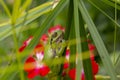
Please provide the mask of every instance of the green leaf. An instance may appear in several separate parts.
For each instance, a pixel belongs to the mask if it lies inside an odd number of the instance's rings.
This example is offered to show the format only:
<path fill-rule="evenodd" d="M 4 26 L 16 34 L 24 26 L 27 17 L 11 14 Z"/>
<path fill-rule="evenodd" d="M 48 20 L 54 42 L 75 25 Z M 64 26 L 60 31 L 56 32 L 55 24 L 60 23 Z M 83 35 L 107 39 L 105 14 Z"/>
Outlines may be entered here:
<path fill-rule="evenodd" d="M 0 0 L 0 3 L 3 7 L 6 12 L 11 19 L 11 14 L 7 6 L 4 2 L 3 0 Z"/>
<path fill-rule="evenodd" d="M 15 24 L 17 19 L 19 15 L 19 11 L 21 3 L 21 0 L 15 0 L 13 5 L 13 9 L 11 21 L 11 24 Z"/>
<path fill-rule="evenodd" d="M 84 25 L 84 23 L 81 13 L 79 16 L 80 22 L 79 20 L 80 26 L 80 34 L 81 38 L 82 42 L 81 40 L 82 54 L 82 59 L 85 76 L 85 79 L 88 80 L 93 80 L 94 79 L 93 76 L 92 67 L 90 57 L 89 48 L 88 47 L 87 36 Z"/>
<path fill-rule="evenodd" d="M 73 15 L 73 11 L 74 13 L 73 6 L 73 0 L 70 0 L 69 7 L 68 14 L 67 27 L 65 32 L 66 34 L 65 35 L 65 39 L 68 40 L 69 40 L 70 44 L 69 43 L 70 51 L 70 56 L 71 54 L 70 59 L 70 69 L 77 67 L 76 66 L 76 55 L 75 57 L 76 53 L 76 46 L 77 45 L 73 44 L 70 43 L 74 43 L 76 39 L 75 32 L 75 28 L 74 26 L 73 28 L 74 24 L 73 18 L 74 20 Z M 70 18 L 70 16 L 71 16 L 71 17 Z M 74 56 L 73 57 L 73 55 L 74 55 Z M 73 63 L 73 61 L 74 61 L 74 62 Z"/>
<path fill-rule="evenodd" d="M 32 1 L 33 0 L 26 0 L 22 6 L 19 12 L 19 17 L 26 9 L 27 11 L 27 9 L 30 5 Z"/>
<path fill-rule="evenodd" d="M 115 8 L 115 3 L 111 2 L 113 1 L 107 0 L 100 0 L 106 4 L 111 6 Z M 117 5 L 117 9 L 120 10 L 120 5 Z M 116 0 L 116 2 L 117 2 L 117 1 Z"/>
<path fill-rule="evenodd" d="M 80 36 L 80 32 L 79 23 L 79 19 L 78 6 L 79 0 L 73 0 L 74 6 L 74 24 L 76 37 L 76 54 L 79 53 L 77 54 L 81 56 L 78 56 L 78 61 L 76 67 L 76 72 L 77 76 L 76 74 L 76 80 L 80 80 L 81 78 L 81 76 L 80 76 L 82 69 L 81 71 L 82 67 L 82 63 L 81 58 L 82 60 L 81 55 L 82 51 L 80 41 L 81 41 Z M 77 42 L 78 42 L 78 43 L 77 44 Z"/>
<path fill-rule="evenodd" d="M 80 0 L 79 8 L 83 17 L 83 18 L 87 24 L 88 26 L 88 28 L 90 32 L 94 42 L 98 51 L 102 61 L 108 74 L 111 76 L 111 80 L 118 80 L 116 76 L 116 73 L 113 65 L 110 58 L 107 50 L 98 32 L 95 25 L 92 20 L 90 16 L 89 17 L 89 13 L 88 13 L 86 8 L 82 0 Z"/>
<path fill-rule="evenodd" d="M 73 18 L 72 20 L 72 25 L 71 23 L 70 27 L 71 25 L 69 38 L 70 48 L 70 69 L 77 67 L 76 66 L 76 55 L 75 57 L 76 53 L 76 45 L 72 43 L 75 43 L 76 41 L 75 31 L 75 27 L 72 26 L 74 26 L 73 22 Z"/>
<path fill-rule="evenodd" d="M 117 74 L 120 74 L 120 68 L 119 70 L 120 64 L 120 52 L 119 52 L 115 54 L 118 54 L 116 58 L 117 58 L 116 62 L 115 67 Z"/>
<path fill-rule="evenodd" d="M 68 40 L 70 32 L 72 22 L 73 16 L 73 1 L 71 0 L 69 2 L 69 6 L 67 16 L 68 14 L 67 19 L 67 20 L 65 32 L 65 38 L 64 36 L 65 40 Z M 71 16 L 71 17 L 70 18 L 70 16 Z"/>
<path fill-rule="evenodd" d="M 24 24 L 25 25 L 29 24 L 30 23 L 36 19 L 40 16 L 48 12 L 51 12 L 49 11 L 53 9 L 51 9 L 52 5 L 52 2 L 48 2 L 46 3 L 45 3 L 28 11 L 28 13 L 23 14 L 17 21 L 15 29 L 16 29 L 16 33 L 17 32 L 19 31 L 21 27 L 25 27 L 22 25 L 22 21 L 24 21 L 24 16 L 25 18 L 26 14 L 28 14 L 26 18 L 26 20 Z M 5 22 L 0 24 L 0 41 L 3 40 L 12 34 L 12 31 L 11 24 L 10 20 L 9 20 Z"/>

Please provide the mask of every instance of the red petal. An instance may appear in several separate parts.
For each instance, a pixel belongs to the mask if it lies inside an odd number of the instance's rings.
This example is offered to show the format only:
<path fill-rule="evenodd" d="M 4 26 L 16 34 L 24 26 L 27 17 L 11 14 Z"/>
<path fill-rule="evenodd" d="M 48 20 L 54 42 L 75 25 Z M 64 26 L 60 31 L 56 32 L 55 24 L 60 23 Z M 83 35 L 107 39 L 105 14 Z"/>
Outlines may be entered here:
<path fill-rule="evenodd" d="M 92 61 L 92 67 L 93 73 L 94 75 L 98 73 L 99 67 L 97 63 L 95 62 L 97 61 Z"/>
<path fill-rule="evenodd" d="M 56 30 L 60 30 L 64 32 L 65 30 L 65 28 L 60 25 L 57 25 L 55 26 Z"/>
<path fill-rule="evenodd" d="M 70 50 L 68 48 L 66 51 L 66 56 L 69 55 L 70 55 Z"/>
<path fill-rule="evenodd" d="M 88 39 L 87 42 L 90 43 L 91 41 L 92 40 Z"/>
<path fill-rule="evenodd" d="M 63 66 L 64 69 L 67 69 L 69 66 L 69 62 L 65 62 Z"/>
<path fill-rule="evenodd" d="M 74 80 L 75 80 L 76 69 L 74 68 L 70 70 L 68 74 L 71 79 Z M 81 80 L 85 80 L 85 76 L 83 71 L 82 70 L 81 76 Z M 94 77 L 94 80 L 96 80 L 95 77 L 96 76 L 92 76 Z"/>
<path fill-rule="evenodd" d="M 28 73 L 28 78 L 33 78 L 37 76 L 38 74 L 39 76 L 39 69 L 34 69 L 34 70 Z"/>
<path fill-rule="evenodd" d="M 92 53 L 90 53 L 90 59 L 94 61 L 94 54 Z"/>
<path fill-rule="evenodd" d="M 85 80 L 85 76 L 83 71 L 82 70 L 81 79 L 81 80 Z"/>
<path fill-rule="evenodd" d="M 49 32 L 50 34 L 54 32 L 54 31 L 61 30 L 64 32 L 65 30 L 65 28 L 60 25 L 55 25 L 57 26 L 52 27 L 48 30 L 48 34 Z"/>
<path fill-rule="evenodd" d="M 36 63 L 34 58 L 30 57 L 25 61 L 24 68 L 24 69 L 26 72 L 30 72 L 33 71 L 36 67 Z"/>
<path fill-rule="evenodd" d="M 35 55 L 37 53 L 43 54 L 44 52 L 44 46 L 41 44 L 39 44 L 35 47 L 34 51 Z"/>
<path fill-rule="evenodd" d="M 90 51 L 91 51 L 95 50 L 95 46 L 94 45 L 89 43 L 88 46 Z"/>
<path fill-rule="evenodd" d="M 34 36 L 30 36 L 27 40 L 24 41 L 24 44 L 27 45 L 29 44 L 33 37 Z"/>
<path fill-rule="evenodd" d="M 38 44 L 35 48 L 39 48 L 43 47 L 42 44 Z"/>
<path fill-rule="evenodd" d="M 48 35 L 47 34 L 43 34 L 41 38 L 40 39 L 41 42 L 45 44 L 47 43 L 48 39 Z"/>
<path fill-rule="evenodd" d="M 22 45 L 19 49 L 19 52 L 22 52 L 26 47 L 26 45 Z"/>
<path fill-rule="evenodd" d="M 45 76 L 49 73 L 50 70 L 48 66 L 45 65 L 41 68 L 40 68 L 39 72 L 40 76 L 44 77 Z"/>
<path fill-rule="evenodd" d="M 55 31 L 55 27 L 51 27 L 48 31 L 48 33 L 53 33 Z"/>
<path fill-rule="evenodd" d="M 22 52 L 26 47 L 32 39 L 34 37 L 30 36 L 27 40 L 24 41 L 22 45 L 19 49 L 19 52 Z"/>
<path fill-rule="evenodd" d="M 63 78 L 65 76 L 66 76 L 67 73 L 64 71 L 62 73 Z"/>
<path fill-rule="evenodd" d="M 72 69 L 68 72 L 69 77 L 73 80 L 75 80 L 75 77 L 76 69 L 74 68 Z"/>

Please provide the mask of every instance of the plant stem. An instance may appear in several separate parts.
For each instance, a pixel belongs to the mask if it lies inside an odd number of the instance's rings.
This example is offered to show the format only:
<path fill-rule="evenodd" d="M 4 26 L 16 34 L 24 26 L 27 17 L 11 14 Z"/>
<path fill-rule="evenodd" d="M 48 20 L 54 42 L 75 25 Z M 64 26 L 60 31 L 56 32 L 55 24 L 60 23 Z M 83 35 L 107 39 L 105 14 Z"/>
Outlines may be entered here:
<path fill-rule="evenodd" d="M 114 37 L 114 48 L 113 52 L 114 56 L 113 55 L 114 59 L 113 57 L 113 62 L 115 65 L 116 61 L 116 52 L 115 54 L 116 50 L 116 42 L 117 30 L 117 25 L 115 24 Z M 115 21 L 117 24 L 117 2 L 115 0 Z"/>

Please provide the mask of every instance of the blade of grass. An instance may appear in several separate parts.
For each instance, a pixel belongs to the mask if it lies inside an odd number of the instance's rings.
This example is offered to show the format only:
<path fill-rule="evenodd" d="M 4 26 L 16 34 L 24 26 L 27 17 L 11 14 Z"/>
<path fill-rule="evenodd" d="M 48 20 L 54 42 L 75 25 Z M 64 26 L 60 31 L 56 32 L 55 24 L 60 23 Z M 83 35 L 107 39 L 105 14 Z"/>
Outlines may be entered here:
<path fill-rule="evenodd" d="M 80 41 L 80 32 L 79 29 L 80 31 L 79 26 L 79 17 L 78 8 L 78 4 L 79 0 L 73 0 L 74 8 L 74 20 L 75 32 L 76 38 L 76 42 Z M 82 61 L 79 59 L 83 59 L 80 57 L 82 56 L 78 56 L 78 60 L 76 67 L 76 80 L 80 80 L 81 78 L 81 76 L 80 76 L 82 69 L 81 71 L 82 67 Z M 81 45 L 79 42 L 77 45 L 76 43 L 76 53 L 78 53 L 78 55 L 80 54 L 81 55 L 82 52 Z"/>
<path fill-rule="evenodd" d="M 65 38 L 64 36 L 65 40 L 68 40 L 70 32 L 71 24 L 72 24 L 73 14 L 73 1 L 71 0 L 69 2 L 69 6 L 68 13 L 66 26 L 65 33 Z M 70 18 L 70 16 L 71 16 L 71 17 Z"/>
<path fill-rule="evenodd" d="M 69 43 L 70 47 L 70 63 L 71 61 L 70 65 L 70 69 L 77 67 L 76 66 L 76 55 L 75 57 L 76 53 L 76 45 L 75 44 L 71 45 Z M 73 40 L 76 41 L 75 38 L 76 40 L 75 31 L 75 27 L 73 27 L 74 25 L 73 20 L 72 18 L 72 22 L 70 30 L 69 40 Z M 76 44 L 77 44 L 77 43 L 76 42 Z M 74 55 L 74 56 L 73 57 L 73 55 Z M 74 62 L 73 63 L 73 61 L 74 61 Z"/>
<path fill-rule="evenodd" d="M 117 34 L 117 25 L 115 23 L 114 29 L 115 27 L 114 34 L 114 47 L 113 51 L 114 57 L 113 62 L 115 66 L 116 60 L 116 52 L 115 54 L 116 50 L 116 46 Z M 115 0 L 115 22 L 117 22 L 117 2 Z"/>
<path fill-rule="evenodd" d="M 70 0 L 68 14 L 68 18 L 67 22 L 68 20 L 67 24 L 67 28 L 65 32 L 66 33 L 65 36 L 65 40 L 70 40 L 68 41 L 75 39 L 76 39 L 75 34 L 75 28 L 74 26 L 73 28 L 74 24 L 73 18 L 74 20 L 73 15 L 73 11 L 74 13 L 73 6 L 73 0 Z M 76 66 L 76 57 L 75 56 L 73 57 L 72 55 L 76 55 L 76 45 L 74 44 L 75 45 L 71 45 L 69 44 L 70 49 L 70 53 L 71 57 L 70 55 L 70 60 L 71 64 L 70 62 L 70 69 L 77 67 Z M 74 59 L 74 62 L 72 62 L 73 61 Z"/>
<path fill-rule="evenodd" d="M 17 38 L 15 26 L 16 26 L 16 22 L 20 13 L 19 12 L 20 7 L 21 3 L 21 0 L 15 0 L 13 7 L 13 10 L 11 20 L 11 27 L 13 34 L 13 38 L 14 42 L 15 52 L 17 60 L 18 67 L 17 65 L 19 73 L 19 75 L 21 80 L 24 80 L 24 75 L 23 71 L 21 67 L 21 58 L 19 57 L 19 53 L 18 48 L 19 50 L 18 45 L 18 39 Z"/>
<path fill-rule="evenodd" d="M 87 24 L 88 26 L 88 28 L 90 32 L 94 42 L 98 51 L 102 61 L 108 74 L 111 76 L 111 80 L 118 80 L 116 76 L 116 73 L 113 65 L 110 58 L 107 50 L 98 32 L 95 25 L 92 20 L 90 16 L 89 17 L 89 13 L 88 13 L 86 8 L 82 0 L 80 0 L 79 8 L 82 14 L 83 18 Z"/>
<path fill-rule="evenodd" d="M 4 2 L 3 0 L 0 0 L 0 3 L 3 7 L 9 17 L 11 18 L 11 14 L 7 6 Z"/>
<path fill-rule="evenodd" d="M 119 74 L 120 76 L 120 68 L 119 70 L 120 64 L 120 51 L 116 61 L 115 66 L 115 67 L 117 74 Z"/>
<path fill-rule="evenodd" d="M 12 18 L 11 19 L 11 24 L 15 24 L 19 14 L 19 9 L 21 4 L 21 0 L 15 0 L 13 6 Z"/>
<path fill-rule="evenodd" d="M 86 35 L 87 35 L 85 30 L 84 23 L 83 19 L 81 14 L 79 12 L 80 15 L 79 16 L 80 22 L 79 20 L 80 26 L 80 34 L 82 41 L 81 40 L 82 52 L 82 58 L 83 60 L 82 61 L 85 75 L 85 79 L 88 80 L 94 80 L 93 76 L 92 72 L 93 74 L 92 70 L 92 67 L 90 57 L 90 53 L 88 52 L 89 53 L 85 53 L 83 52 L 89 51 L 88 46 L 87 38 Z M 84 57 L 85 57 L 85 58 L 84 59 Z M 87 58 L 86 59 L 86 57 L 87 57 Z"/>
<path fill-rule="evenodd" d="M 19 12 L 19 17 L 22 13 L 23 12 L 30 6 L 30 5 L 32 1 L 33 0 L 26 0 L 22 6 Z"/>

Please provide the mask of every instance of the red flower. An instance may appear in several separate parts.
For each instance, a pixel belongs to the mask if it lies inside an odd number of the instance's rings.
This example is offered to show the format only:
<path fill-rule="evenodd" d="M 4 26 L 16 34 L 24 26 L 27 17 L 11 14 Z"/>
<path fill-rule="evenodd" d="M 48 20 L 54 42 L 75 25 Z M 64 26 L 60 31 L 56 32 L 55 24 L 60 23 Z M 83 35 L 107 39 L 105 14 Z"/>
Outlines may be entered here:
<path fill-rule="evenodd" d="M 25 71 L 28 72 L 28 78 L 34 78 L 36 76 L 40 75 L 41 76 L 43 77 L 46 76 L 49 73 L 50 70 L 49 67 L 45 63 L 42 62 L 44 56 L 44 52 L 43 51 L 44 49 L 43 46 L 41 44 L 39 44 L 35 47 L 34 52 L 35 53 L 34 56 L 30 56 L 30 57 L 29 56 L 24 65 L 24 69 Z M 34 57 L 35 56 L 35 57 Z"/>
<path fill-rule="evenodd" d="M 91 61 L 92 67 L 92 71 L 94 75 L 98 73 L 99 67 L 97 63 L 95 62 L 97 61 Z"/>
<path fill-rule="evenodd" d="M 68 73 L 69 77 L 73 80 L 75 80 L 76 70 L 74 67 L 73 69 L 71 69 Z"/>
<path fill-rule="evenodd" d="M 89 43 L 88 46 L 90 51 L 91 51 L 95 50 L 95 46 L 93 44 Z"/>
<path fill-rule="evenodd" d="M 63 67 L 65 69 L 67 69 L 69 66 L 69 62 L 70 50 L 68 49 L 66 50 L 65 61 Z"/>
<path fill-rule="evenodd" d="M 91 60 L 94 60 L 94 56 L 95 46 L 93 44 L 89 43 L 88 46 L 88 47 L 90 51 L 90 56 Z"/>
<path fill-rule="evenodd" d="M 19 47 L 19 52 L 22 52 L 27 46 L 30 42 L 32 40 L 33 36 L 30 36 L 27 40 L 26 39 L 20 48 Z"/>
<path fill-rule="evenodd" d="M 48 35 L 47 34 L 43 34 L 41 38 L 40 37 L 40 42 L 44 45 L 47 43 L 48 39 Z"/>
<path fill-rule="evenodd" d="M 98 72 L 98 68 L 99 70 L 98 64 L 94 61 L 92 60 L 91 62 L 92 66 L 92 70 L 94 79 L 95 80 L 95 76 L 94 75 L 96 75 Z M 69 77 L 73 80 L 75 80 L 76 69 L 75 68 L 71 69 L 68 73 Z M 83 72 L 82 70 L 81 79 L 81 80 L 85 80 L 84 70 Z"/>
<path fill-rule="evenodd" d="M 40 39 L 40 44 L 38 44 L 35 48 L 33 52 L 33 56 L 29 56 L 25 62 L 24 66 L 24 70 L 28 73 L 28 78 L 34 78 L 34 77 L 39 75 L 43 77 L 47 75 L 49 73 L 50 69 L 44 62 L 43 64 L 44 50 L 44 44 L 45 46 L 47 42 L 49 37 L 47 34 L 44 34 Z M 53 27 L 48 30 L 48 34 L 51 34 L 56 31 L 61 30 L 64 32 L 65 29 L 61 26 L 59 25 L 57 25 Z M 19 51 L 22 52 L 30 42 L 31 41 L 33 37 L 31 36 L 30 38 L 26 40 L 20 48 Z M 68 54 L 68 51 L 66 51 L 66 54 Z M 68 66 L 69 65 L 65 66 L 67 69 Z M 65 59 L 68 60 L 69 60 L 69 59 Z M 65 57 L 67 58 L 67 56 Z"/>
<path fill-rule="evenodd" d="M 44 63 L 40 62 L 40 64 L 37 59 L 36 61 L 33 57 L 29 57 L 26 61 L 24 67 L 24 69 L 27 73 L 28 71 L 28 78 L 34 78 L 34 77 L 39 75 L 43 77 L 47 75 L 50 70 L 48 66 L 47 67 Z"/>
<path fill-rule="evenodd" d="M 51 27 L 48 31 L 49 35 L 50 34 L 56 31 L 61 30 L 64 32 L 65 30 L 65 28 L 60 25 L 55 25 L 57 26 Z"/>
<path fill-rule="evenodd" d="M 94 45 L 89 43 L 88 45 L 90 52 L 90 57 L 92 68 L 93 76 L 94 80 L 95 80 L 95 75 L 98 73 L 99 67 L 94 58 L 94 54 L 95 46 Z M 69 77 L 73 80 L 75 80 L 76 69 L 75 68 L 71 69 L 68 73 Z M 84 70 L 83 72 L 82 70 L 81 76 L 81 80 L 85 80 Z"/>
<path fill-rule="evenodd" d="M 67 62 L 65 62 L 63 66 L 64 69 L 67 69 L 69 67 L 69 63 Z"/>

